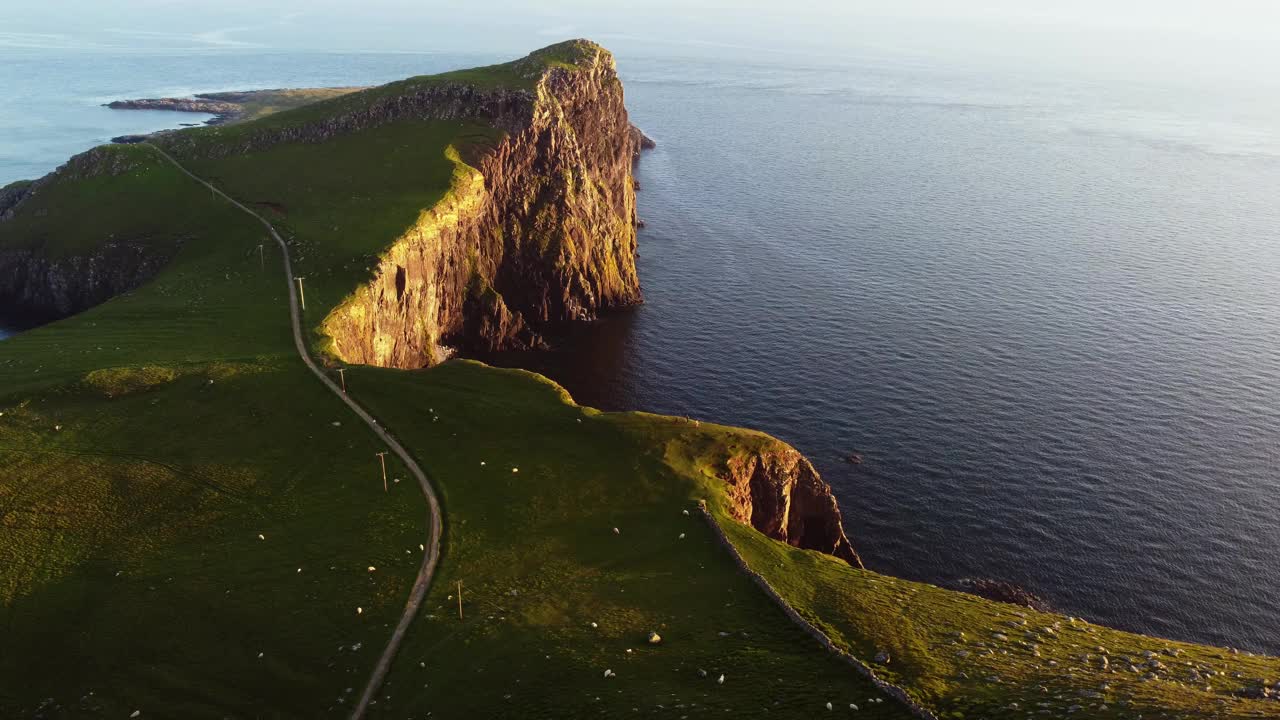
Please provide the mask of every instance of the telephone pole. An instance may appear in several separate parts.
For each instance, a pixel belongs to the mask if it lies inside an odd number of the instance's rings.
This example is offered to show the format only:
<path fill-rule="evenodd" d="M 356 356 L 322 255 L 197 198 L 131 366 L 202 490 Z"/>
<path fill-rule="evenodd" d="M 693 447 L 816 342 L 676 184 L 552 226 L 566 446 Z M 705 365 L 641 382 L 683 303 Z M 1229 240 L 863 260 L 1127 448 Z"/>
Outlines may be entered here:
<path fill-rule="evenodd" d="M 458 607 L 459 617 L 460 621 L 464 619 L 463 615 L 462 592 L 462 582 L 458 581 L 457 585 Z"/>
<path fill-rule="evenodd" d="M 258 247 L 260 258 L 260 262 L 261 270 L 265 273 L 265 266 L 264 245 L 259 243 Z"/>
<path fill-rule="evenodd" d="M 384 487 L 384 493 L 388 491 L 387 482 L 387 478 L 385 461 L 386 451 L 376 453 L 381 462 L 382 476 Z"/>
<path fill-rule="evenodd" d="M 303 282 L 304 278 L 300 276 L 295 278 L 298 285 L 299 293 L 301 304 L 301 308 L 304 312 L 306 308 L 305 303 L 305 295 L 303 289 Z"/>
<path fill-rule="evenodd" d="M 342 390 L 345 395 L 347 391 L 345 381 L 345 368 L 338 368 L 337 371 L 340 377 Z"/>

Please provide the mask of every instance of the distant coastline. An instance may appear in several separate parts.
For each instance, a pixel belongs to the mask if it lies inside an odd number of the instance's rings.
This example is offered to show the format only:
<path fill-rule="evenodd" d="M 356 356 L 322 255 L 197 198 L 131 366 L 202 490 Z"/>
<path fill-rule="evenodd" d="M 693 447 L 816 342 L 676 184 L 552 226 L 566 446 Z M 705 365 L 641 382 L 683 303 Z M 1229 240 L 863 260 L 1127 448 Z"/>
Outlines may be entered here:
<path fill-rule="evenodd" d="M 190 98 L 149 98 L 118 100 L 106 103 L 102 106 L 112 109 L 123 110 L 158 110 L 208 114 L 215 116 L 203 123 L 207 125 L 215 125 L 224 123 L 234 119 L 243 114 L 244 108 L 241 104 L 223 101 L 207 95 L 197 95 Z"/>
<path fill-rule="evenodd" d="M 153 110 L 213 115 L 210 119 L 203 121 L 205 125 L 223 125 L 253 118 L 365 89 L 360 86 L 342 87 L 307 89 L 269 89 L 242 91 L 199 93 L 186 97 L 142 98 L 115 100 L 102 105 L 108 108 L 118 110 Z M 118 143 L 141 142 L 147 135 L 132 134 L 113 137 L 112 141 Z"/>

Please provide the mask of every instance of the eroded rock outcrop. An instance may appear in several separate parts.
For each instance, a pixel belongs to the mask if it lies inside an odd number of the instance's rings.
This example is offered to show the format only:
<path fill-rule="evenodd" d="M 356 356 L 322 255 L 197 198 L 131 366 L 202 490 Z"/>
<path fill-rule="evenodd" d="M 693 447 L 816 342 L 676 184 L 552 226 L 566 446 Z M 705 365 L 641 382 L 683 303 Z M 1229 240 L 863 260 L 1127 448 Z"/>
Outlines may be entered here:
<path fill-rule="evenodd" d="M 637 140 L 630 124 L 612 55 L 590 42 L 575 41 L 538 52 L 575 53 L 571 67 L 561 62 L 542 67 L 532 90 L 487 90 L 449 84 L 424 86 L 419 92 L 378 101 L 370 108 L 332 121 L 331 128 L 363 127 L 381 117 L 479 118 L 507 132 L 496 145 L 469 152 L 466 164 L 459 156 L 455 187 L 444 200 L 421 216 L 383 255 L 371 281 L 333 311 L 322 325 L 333 355 L 347 362 L 406 368 L 426 366 L 444 359 L 453 348 L 479 352 L 539 346 L 541 332 L 561 322 L 595 319 L 602 311 L 638 304 L 642 299 L 636 268 L 635 197 L 631 171 Z"/>
<path fill-rule="evenodd" d="M 172 243 L 152 243 L 125 238 L 116 238 L 105 233 L 101 241 L 74 252 L 53 251 L 41 238 L 0 238 L 7 241 L 0 243 L 0 302 L 9 314 L 32 324 L 40 324 L 76 314 L 118 295 L 136 289 L 156 275 L 176 253 L 183 238 L 172 238 Z M 100 147 L 74 156 L 52 173 L 36 181 L 15 183 L 0 189 L 0 224 L 11 220 L 30 206 L 32 215 L 39 218 L 51 211 L 38 200 L 41 194 L 58 184 L 94 177 L 113 177 L 132 172 L 140 167 L 138 156 L 107 147 Z"/>
<path fill-rule="evenodd" d="M 16 211 L 18 205 L 29 196 L 34 188 L 35 183 L 28 181 L 19 181 L 0 188 L 0 221 L 12 218 Z"/>
<path fill-rule="evenodd" d="M 733 455 L 723 462 L 716 474 L 725 481 L 733 517 L 770 537 L 797 547 L 814 550 L 838 557 L 859 568 L 864 567 L 861 560 L 846 536 L 837 502 L 830 487 L 801 453 L 779 440 L 763 448 Z"/>
<path fill-rule="evenodd" d="M 169 261 L 171 254 L 157 252 L 152 245 L 123 241 L 107 241 L 89 253 L 52 258 L 41 252 L 28 249 L 0 249 L 0 300 L 10 311 L 32 324 L 41 324 L 76 314 L 121 294 L 136 289 L 156 275 Z"/>
<path fill-rule="evenodd" d="M 113 109 L 146 110 L 159 110 L 208 114 L 214 115 L 219 123 L 234 118 L 242 112 L 242 106 L 236 103 L 196 96 L 188 98 L 152 98 L 121 100 L 106 103 L 105 107 Z"/>

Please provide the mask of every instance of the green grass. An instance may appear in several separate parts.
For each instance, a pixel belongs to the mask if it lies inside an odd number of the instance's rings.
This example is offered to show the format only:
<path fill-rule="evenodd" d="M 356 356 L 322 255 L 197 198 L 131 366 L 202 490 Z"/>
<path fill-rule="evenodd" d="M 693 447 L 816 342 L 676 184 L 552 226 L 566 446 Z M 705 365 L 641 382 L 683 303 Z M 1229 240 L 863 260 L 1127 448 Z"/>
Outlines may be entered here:
<path fill-rule="evenodd" d="M 293 354 L 279 253 L 268 244 L 263 268 L 257 250 L 262 228 L 185 177 L 168 178 L 161 197 L 179 207 L 156 209 L 174 225 L 134 214 L 157 243 L 180 236 L 185 239 L 172 264 L 147 286 L 79 315 L 0 342 L 0 640 L 0 717 L 30 717 L 50 697 L 49 717 L 124 716 L 139 708 L 150 717 L 323 717 L 339 690 L 363 683 L 401 610 L 419 563 L 427 516 L 417 485 L 404 481 L 383 494 L 375 452 L 385 449 L 307 371 Z M 133 231 L 117 208 L 88 204 L 76 227 Z M 114 199 L 136 210 L 152 207 L 151 186 L 122 175 Z M 45 223 L 67 222 L 47 213 Z M 392 477 L 405 475 L 392 461 Z"/>
<path fill-rule="evenodd" d="M 360 368 L 347 373 L 351 391 L 408 445 L 438 486 L 448 519 L 442 563 L 423 611 L 410 633 L 372 717 L 407 717 L 613 717 L 669 712 L 674 717 L 797 717 L 855 703 L 863 708 L 858 717 L 899 718 L 908 716 L 893 702 L 867 703 L 880 693 L 796 628 L 742 575 L 694 508 L 707 489 L 699 479 L 675 471 L 665 458 L 667 446 L 691 426 L 675 419 L 638 414 L 603 414 L 571 404 L 560 388 L 533 375 L 465 362 L 453 362 L 416 373 Z M 756 435 L 717 428 L 718 438 L 741 438 L 748 444 L 760 441 Z M 462 581 L 465 619 L 459 620 L 455 594 Z M 664 638 L 656 647 L 645 641 L 651 629 Z"/>
<path fill-rule="evenodd" d="M 438 203 L 452 188 L 457 174 L 464 169 L 452 147 L 494 140 L 498 134 L 491 128 L 439 121 L 400 121 L 353 135 L 340 136 L 320 145 L 294 143 L 278 145 L 266 150 L 218 159 L 185 156 L 181 159 L 190 169 L 269 218 L 290 244 L 296 274 L 305 277 L 308 325 L 318 325 L 339 302 L 368 280 L 380 254 L 415 225 L 422 214 Z"/>
<path fill-rule="evenodd" d="M 1280 659 L 1229 653 L 1222 649 L 1152 638 L 912 582 L 855 569 L 831 558 L 770 541 L 744 526 L 725 521 L 724 526 L 753 569 L 762 574 L 806 619 L 818 626 L 847 651 L 870 662 L 881 650 L 890 653 L 890 662 L 876 667 L 879 674 L 906 688 L 921 701 L 950 718 L 1022 718 L 1046 708 L 1050 717 L 1063 717 L 1076 704 L 1078 716 L 1093 718 L 1250 718 L 1277 717 L 1275 701 L 1237 699 L 1232 693 L 1280 677 Z M 1165 666 L 1155 679 L 1144 679 L 1149 651 Z"/>
<path fill-rule="evenodd" d="M 414 77 L 325 99 L 307 102 L 299 106 L 258 116 L 250 121 L 211 127 L 192 128 L 169 134 L 161 141 L 170 149 L 185 148 L 191 156 L 209 155 L 219 147 L 243 147 L 256 135 L 288 129 L 296 129 L 361 111 L 380 101 L 413 94 L 430 87 L 449 84 L 467 85 L 486 90 L 532 91 L 546 70 L 556 68 L 574 71 L 603 49 L 589 41 L 573 40 L 546 47 L 518 60 L 489 66 Z"/>
<path fill-rule="evenodd" d="M 365 89 L 357 87 L 339 87 L 335 88 L 278 89 L 223 93 L 206 93 L 202 97 L 234 102 L 242 107 L 241 114 L 233 122 L 244 122 L 258 119 L 266 116 L 345 95 Z"/>
<path fill-rule="evenodd" d="M 457 362 L 413 374 L 363 368 L 352 374 L 354 391 L 410 446 L 441 489 L 450 523 L 439 579 L 391 677 L 385 713 L 542 717 L 609 716 L 681 703 L 690 717 L 722 714 L 797 716 L 873 694 L 848 668 L 823 655 L 742 577 L 699 519 L 681 514 L 702 498 L 748 562 L 802 614 L 844 648 L 946 718 L 1018 718 L 1075 714 L 1092 718 L 1176 718 L 1275 717 L 1274 701 L 1235 699 L 1233 692 L 1280 676 L 1280 660 L 1150 638 L 853 568 L 834 558 L 772 541 L 730 517 L 717 470 L 730 455 L 759 451 L 778 442 L 759 433 L 638 413 L 604 414 L 575 406 L 557 386 L 529 374 Z M 712 687 L 696 675 L 698 667 L 745 683 Z M 469 619 L 459 622 L 451 595 L 462 580 Z M 1143 679 L 1148 650 L 1165 666 L 1155 679 Z M 643 643 L 650 628 L 667 638 L 657 649 Z M 501 688 L 490 693 L 457 694 L 459 686 Z M 599 677 L 605 667 L 620 674 L 615 680 Z M 882 650 L 891 656 L 887 664 L 873 661 Z"/>
<path fill-rule="evenodd" d="M 150 717 L 322 716 L 340 689 L 363 683 L 400 612 L 419 563 L 426 519 L 420 492 L 414 483 L 395 483 L 383 494 L 375 452 L 384 449 L 297 363 L 227 375 L 214 366 L 141 391 L 112 397 L 90 388 L 71 387 L 47 394 L 10 396 L 1 404 L 0 435 L 0 620 L 5 651 L 0 654 L 0 716 L 28 717 L 45 698 L 55 698 L 68 718 L 94 714 L 121 718 L 140 708 Z M 404 472 L 391 462 L 393 478 Z"/>
<path fill-rule="evenodd" d="M 96 148 L 88 162 L 118 168 L 118 174 L 90 174 L 69 170 L 41 187 L 39 192 L 26 200 L 14 218 L 0 223 L 0 247 L 38 249 L 43 256 L 58 259 L 91 251 L 108 241 L 129 241 L 153 248 L 158 252 L 169 253 L 183 239 L 193 235 L 213 218 L 228 214 L 214 205 L 197 201 L 196 193 L 175 169 L 152 151 L 143 147 L 118 145 Z"/>
<path fill-rule="evenodd" d="M 95 192 L 103 178 L 58 181 L 49 193 L 41 192 L 14 220 L 0 224 L 0 247 L 20 246 L 34 237 L 48 237 L 41 250 L 50 254 L 74 254 L 110 239 L 138 239 L 174 259 L 158 277 L 142 288 L 60 322 L 32 330 L 0 345 L 0 397 L 79 382 L 90 372 L 107 368 L 186 365 L 228 361 L 276 361 L 293 353 L 287 322 L 287 300 L 279 255 L 259 224 L 225 203 L 215 202 L 208 192 L 158 159 L 154 151 L 138 145 L 120 148 L 138 161 L 138 169 L 102 184 L 112 188 L 107 199 Z M 29 235 L 20 234 L 23 227 L 32 229 Z"/>

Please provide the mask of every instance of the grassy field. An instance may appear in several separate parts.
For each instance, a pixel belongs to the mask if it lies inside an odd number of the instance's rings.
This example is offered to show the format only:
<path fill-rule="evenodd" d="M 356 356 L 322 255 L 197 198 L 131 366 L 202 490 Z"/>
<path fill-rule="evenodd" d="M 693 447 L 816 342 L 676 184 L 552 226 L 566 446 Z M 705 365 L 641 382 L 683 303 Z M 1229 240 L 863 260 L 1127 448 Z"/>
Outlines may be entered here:
<path fill-rule="evenodd" d="M 216 146 L 241 147 L 254 136 L 260 133 L 300 127 L 359 111 L 379 101 L 409 95 L 434 86 L 447 85 L 466 85 L 484 90 L 501 89 L 520 91 L 532 91 L 547 68 L 559 68 L 572 71 L 580 68 L 576 64 L 594 55 L 600 47 L 587 41 L 573 40 L 549 46 L 517 60 L 485 67 L 463 69 L 432 75 L 417 76 L 354 92 L 346 93 L 274 112 L 258 114 L 252 121 L 210 127 L 190 128 L 174 134 L 189 151 L 192 158 L 206 155 L 209 148 Z"/>
<path fill-rule="evenodd" d="M 892 715 L 901 709 L 857 700 L 875 694 L 844 665 L 828 660 L 742 577 L 699 518 L 682 514 L 702 498 L 750 565 L 841 646 L 945 718 L 1095 717 L 1100 718 L 1275 718 L 1275 701 L 1236 699 L 1231 693 L 1280 676 L 1280 660 L 1154 639 L 852 568 L 841 561 L 770 540 L 730 518 L 716 470 L 728 456 L 776 443 L 759 433 L 638 413 L 603 414 L 573 405 L 561 389 L 535 375 L 454 362 L 430 371 L 407 373 L 362 369 L 354 375 L 354 391 L 406 440 L 441 488 L 450 524 L 440 577 L 387 690 L 387 713 L 540 717 L 567 717 L 679 708 L 690 716 L 797 716 L 853 703 Z M 462 580 L 468 619 L 459 622 L 453 596 Z M 699 668 L 739 681 L 711 687 L 697 672 Z M 453 688 L 491 683 L 501 692 L 457 694 Z M 651 628 L 665 637 L 657 649 L 643 641 Z M 604 680 L 603 669 L 613 669 L 619 677 Z"/>
<path fill-rule="evenodd" d="M 855 656 L 871 661 L 881 650 L 889 653 L 889 663 L 872 663 L 878 674 L 909 690 L 915 697 L 947 718 L 1024 718 L 1033 716 L 1107 718 L 1280 718 L 1280 705 L 1276 701 L 1234 697 L 1243 688 L 1258 689 L 1280 677 L 1280 659 L 1232 653 L 1224 649 L 1169 641 L 1123 632 L 1073 619 L 986 600 L 965 594 L 855 569 L 827 557 L 770 541 L 742 525 L 725 523 L 731 539 L 755 569 L 805 617 Z"/>
<path fill-rule="evenodd" d="M 665 458 L 667 446 L 691 426 L 680 420 L 639 414 L 607 415 L 571 404 L 558 386 L 532 375 L 463 361 L 415 373 L 360 368 L 348 375 L 352 392 L 407 444 L 438 486 L 448 519 L 442 564 L 421 616 L 412 628 L 373 715 L 377 717 L 607 717 L 664 714 L 679 717 L 793 717 L 858 704 L 860 717 L 908 717 L 902 708 L 882 698 L 875 688 L 804 635 L 742 575 L 693 508 L 709 490 L 698 479 L 676 472 Z M 760 436 L 719 428 L 715 439 L 739 446 L 759 441 Z M 456 593 L 461 581 L 464 619 L 459 620 Z M 647 642 L 650 630 L 662 636 L 660 645 Z"/>
<path fill-rule="evenodd" d="M 435 205 L 452 187 L 456 174 L 463 169 L 453 148 L 493 140 L 498 134 L 491 128 L 444 121 L 401 121 L 352 135 L 339 136 L 319 145 L 294 143 L 220 159 L 210 159 L 188 154 L 178 157 L 185 166 L 267 217 L 288 241 L 296 273 L 305 278 L 308 325 L 317 326 L 339 302 L 368 279 L 379 254 L 416 224 L 421 214 Z"/>
<path fill-rule="evenodd" d="M 242 112 L 232 122 L 242 122 L 254 120 L 321 101 L 342 96 L 365 89 L 357 87 L 338 87 L 332 88 L 279 89 L 249 91 L 245 92 L 227 92 L 202 94 L 201 97 L 235 103 L 241 106 Z"/>
<path fill-rule="evenodd" d="M 96 148 L 93 164 L 117 168 L 118 174 L 69 173 L 43 185 L 38 192 L 26 201 L 13 219 L 0 223 L 0 248 L 32 248 L 51 258 L 60 258 L 87 252 L 110 240 L 130 240 L 166 251 L 184 238 L 194 236 L 199 229 L 229 214 L 212 203 L 200 202 L 179 172 L 150 150 L 139 146 L 113 145 Z"/>
<path fill-rule="evenodd" d="M 0 343 L 0 644 L 0 717 L 32 717 L 41 706 L 46 717 L 126 717 L 136 709 L 151 717 L 315 717 L 326 714 L 340 690 L 363 683 L 400 610 L 419 563 L 427 516 L 416 484 L 394 482 L 384 495 L 375 452 L 384 449 L 308 373 L 292 353 L 279 251 L 258 256 L 261 228 L 185 178 L 165 178 L 163 199 L 183 209 L 154 208 L 149 186 L 163 169 L 142 161 L 137 177 L 122 177 L 115 208 L 90 204 L 76 227 L 111 226 L 116 233 L 150 232 L 155 242 L 185 238 L 171 265 L 148 286 L 84 313 Z M 157 217 L 175 218 L 167 229 Z"/>

